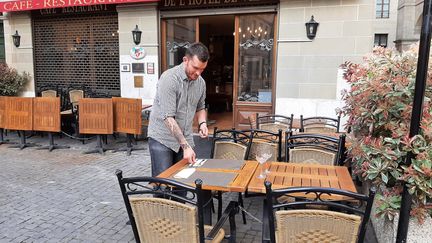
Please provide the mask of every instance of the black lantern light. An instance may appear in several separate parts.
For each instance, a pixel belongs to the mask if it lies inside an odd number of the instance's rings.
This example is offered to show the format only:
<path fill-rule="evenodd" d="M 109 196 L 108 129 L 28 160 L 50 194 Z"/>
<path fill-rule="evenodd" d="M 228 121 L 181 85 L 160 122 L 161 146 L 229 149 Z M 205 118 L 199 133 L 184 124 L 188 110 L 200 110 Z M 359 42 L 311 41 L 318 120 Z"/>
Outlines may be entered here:
<path fill-rule="evenodd" d="M 17 30 L 16 33 L 12 35 L 14 45 L 17 47 L 21 46 L 20 45 L 20 40 L 21 36 L 17 33 L 19 32 Z"/>
<path fill-rule="evenodd" d="M 310 21 L 309 21 L 305 23 L 306 27 L 307 37 L 312 40 L 313 39 L 315 38 L 317 30 L 319 23 L 314 20 L 314 16 L 312 14 Z"/>
<path fill-rule="evenodd" d="M 141 41 L 141 37 L 142 31 L 139 30 L 138 26 L 137 24 L 134 30 L 132 30 L 133 40 L 136 45 L 139 45 Z"/>

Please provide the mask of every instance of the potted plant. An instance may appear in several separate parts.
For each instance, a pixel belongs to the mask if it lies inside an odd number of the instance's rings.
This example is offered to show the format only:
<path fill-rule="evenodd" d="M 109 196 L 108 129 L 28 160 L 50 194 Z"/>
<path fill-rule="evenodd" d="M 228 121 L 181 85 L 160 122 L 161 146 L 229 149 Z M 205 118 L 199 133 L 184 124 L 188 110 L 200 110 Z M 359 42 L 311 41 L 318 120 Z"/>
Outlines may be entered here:
<path fill-rule="evenodd" d="M 432 195 L 432 80 L 429 74 L 425 95 L 420 135 L 409 137 L 409 130 L 414 92 L 418 53 L 418 44 L 401 53 L 395 50 L 378 47 L 374 49 L 372 53 L 364 57 L 364 61 L 360 64 L 346 63 L 341 66 L 346 70 L 344 77 L 350 85 L 352 89 L 343 92 L 344 106 L 340 113 L 349 117 L 347 125 L 351 128 L 356 138 L 349 152 L 352 161 L 353 171 L 364 180 L 377 185 L 379 189 L 374 208 L 377 218 L 373 217 L 374 227 L 380 226 L 385 228 L 376 229 L 377 235 L 381 242 L 394 242 L 397 228 L 397 219 L 401 201 L 402 184 L 405 182 L 413 196 L 413 203 L 408 238 L 408 242 L 416 242 L 418 237 L 430 237 L 424 238 L 417 242 L 432 242 L 430 233 L 422 234 L 416 233 L 417 227 L 426 227 L 432 232 L 431 208 L 427 208 Z M 410 166 L 403 165 L 408 152 L 412 152 L 414 157 Z M 429 63 L 429 72 L 431 75 L 432 67 Z"/>
<path fill-rule="evenodd" d="M 30 80 L 31 79 L 29 74 L 25 72 L 21 73 L 23 74 L 18 73 L 16 69 L 8 67 L 9 66 L 5 63 L 0 63 L 0 96 L 17 96 L 22 91 L 24 87 Z"/>

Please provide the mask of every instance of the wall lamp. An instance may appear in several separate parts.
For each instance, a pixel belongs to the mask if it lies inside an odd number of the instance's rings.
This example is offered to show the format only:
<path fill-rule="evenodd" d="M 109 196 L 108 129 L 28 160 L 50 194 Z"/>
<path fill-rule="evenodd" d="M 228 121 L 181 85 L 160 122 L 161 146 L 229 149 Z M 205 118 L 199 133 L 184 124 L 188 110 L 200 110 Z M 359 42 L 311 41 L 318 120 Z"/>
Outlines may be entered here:
<path fill-rule="evenodd" d="M 14 45 L 17 47 L 21 46 L 20 45 L 20 40 L 21 36 L 19 35 L 17 30 L 16 29 L 16 33 L 12 35 Z"/>
<path fill-rule="evenodd" d="M 132 32 L 133 40 L 136 45 L 139 45 L 141 41 L 141 37 L 142 31 L 140 30 L 139 29 L 137 24 L 134 30 L 132 30 Z"/>
<path fill-rule="evenodd" d="M 310 20 L 309 21 L 305 23 L 306 27 L 307 37 L 312 40 L 313 39 L 315 38 L 317 30 L 319 23 L 314 20 L 314 16 L 312 15 Z"/>

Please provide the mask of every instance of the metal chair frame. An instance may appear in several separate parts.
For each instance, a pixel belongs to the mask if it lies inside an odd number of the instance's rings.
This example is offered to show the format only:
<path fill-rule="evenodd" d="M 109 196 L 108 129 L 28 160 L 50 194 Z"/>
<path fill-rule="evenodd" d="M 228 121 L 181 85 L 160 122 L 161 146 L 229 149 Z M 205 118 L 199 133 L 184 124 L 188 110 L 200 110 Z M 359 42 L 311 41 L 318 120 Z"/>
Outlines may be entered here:
<path fill-rule="evenodd" d="M 345 158 L 345 145 L 346 135 L 342 134 L 337 138 L 332 137 L 319 134 L 300 134 L 292 135 L 292 132 L 285 132 L 285 162 L 289 162 L 289 150 L 297 148 L 310 148 L 319 149 L 336 153 L 334 165 L 343 165 Z"/>
<path fill-rule="evenodd" d="M 321 126 L 330 128 L 334 128 L 336 132 L 339 132 L 340 126 L 340 115 L 336 118 L 326 117 L 320 116 L 310 117 L 304 118 L 303 115 L 300 115 L 300 127 L 301 125 L 300 131 L 303 132 L 305 131 L 305 128 L 310 127 L 317 127 Z"/>
<path fill-rule="evenodd" d="M 281 115 L 273 114 L 271 114 L 260 116 L 259 113 L 256 113 L 256 129 L 263 129 L 259 126 L 265 124 L 281 124 L 288 127 L 287 128 L 286 131 L 291 131 L 292 129 L 294 116 L 292 113 L 290 117 Z"/>
<path fill-rule="evenodd" d="M 198 231 L 199 237 L 198 242 L 203 243 L 207 240 L 211 240 L 215 237 L 228 218 L 230 223 L 230 242 L 235 242 L 236 230 L 235 219 L 235 215 L 238 211 L 238 207 L 237 202 L 230 202 L 219 221 L 214 226 L 210 232 L 205 237 L 204 230 L 204 221 L 203 210 L 205 202 L 203 201 L 202 188 L 202 182 L 199 178 L 195 182 L 196 188 L 185 184 L 164 178 L 148 177 L 133 177 L 127 178 L 123 177 L 121 170 L 117 170 L 116 173 L 128 215 L 133 231 L 136 242 L 140 243 L 140 237 L 138 231 L 137 224 L 134 217 L 130 201 L 130 196 L 139 195 L 150 195 L 187 204 L 192 205 L 197 207 Z M 195 242 L 198 239 L 191 239 L 191 242 Z M 183 196 L 178 192 L 183 192 L 184 196 Z"/>

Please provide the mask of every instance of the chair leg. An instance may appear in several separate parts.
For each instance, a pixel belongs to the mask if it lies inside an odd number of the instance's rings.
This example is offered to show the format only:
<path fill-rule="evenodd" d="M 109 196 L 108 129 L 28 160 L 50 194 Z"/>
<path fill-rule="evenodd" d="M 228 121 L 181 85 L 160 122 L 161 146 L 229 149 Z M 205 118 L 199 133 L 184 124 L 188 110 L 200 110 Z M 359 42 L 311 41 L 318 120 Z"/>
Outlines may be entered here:
<path fill-rule="evenodd" d="M 238 200 L 239 204 L 243 209 L 244 207 L 244 206 L 242 194 L 240 191 L 238 194 Z M 242 209 L 242 214 L 243 224 L 244 224 L 248 223 L 246 221 L 246 215 L 244 211 Z"/>

